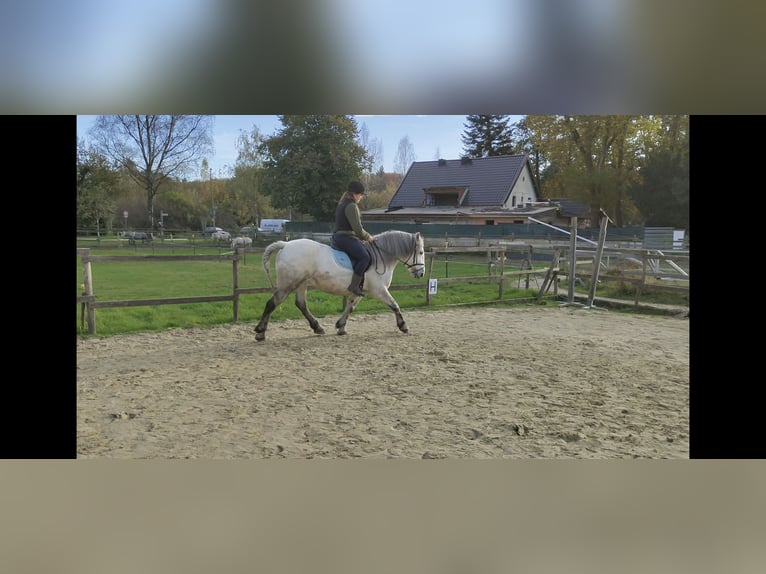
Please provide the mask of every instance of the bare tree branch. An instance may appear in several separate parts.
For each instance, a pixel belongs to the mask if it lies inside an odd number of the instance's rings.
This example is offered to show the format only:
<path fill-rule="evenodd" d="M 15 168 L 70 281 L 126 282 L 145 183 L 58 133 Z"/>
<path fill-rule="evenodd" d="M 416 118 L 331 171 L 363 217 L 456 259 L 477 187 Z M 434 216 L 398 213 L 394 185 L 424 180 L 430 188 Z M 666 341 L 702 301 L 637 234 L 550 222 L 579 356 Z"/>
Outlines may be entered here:
<path fill-rule="evenodd" d="M 195 115 L 105 115 L 98 118 L 91 132 L 95 145 L 118 166 L 125 169 L 132 179 L 147 191 L 147 210 L 153 226 L 154 222 L 154 200 L 164 182 L 171 177 L 181 178 L 193 169 L 198 161 L 213 150 L 212 139 L 213 116 Z"/>

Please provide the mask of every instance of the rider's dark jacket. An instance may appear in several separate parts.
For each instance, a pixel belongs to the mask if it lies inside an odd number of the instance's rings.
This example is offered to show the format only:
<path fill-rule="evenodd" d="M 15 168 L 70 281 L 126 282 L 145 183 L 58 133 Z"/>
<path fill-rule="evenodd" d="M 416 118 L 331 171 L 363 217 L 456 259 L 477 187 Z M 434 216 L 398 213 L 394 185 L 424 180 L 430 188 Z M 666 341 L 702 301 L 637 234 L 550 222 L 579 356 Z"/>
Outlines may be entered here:
<path fill-rule="evenodd" d="M 352 199 L 347 199 L 340 202 L 336 208 L 335 215 L 335 223 L 333 233 L 338 233 L 346 235 L 353 235 L 362 240 L 369 241 L 373 236 L 364 229 L 361 223 L 361 215 L 356 202 Z"/>

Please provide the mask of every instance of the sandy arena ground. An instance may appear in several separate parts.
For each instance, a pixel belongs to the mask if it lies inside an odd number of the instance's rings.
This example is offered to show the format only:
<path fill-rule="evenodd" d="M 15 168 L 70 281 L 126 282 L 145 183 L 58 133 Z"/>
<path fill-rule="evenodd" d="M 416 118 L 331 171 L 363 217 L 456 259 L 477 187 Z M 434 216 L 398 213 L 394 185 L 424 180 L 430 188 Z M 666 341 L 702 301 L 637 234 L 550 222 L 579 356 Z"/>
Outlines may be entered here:
<path fill-rule="evenodd" d="M 335 315 L 319 319 L 328 334 L 314 335 L 304 320 L 271 323 L 264 342 L 254 342 L 254 323 L 77 340 L 78 458 L 178 459 L 349 458 L 554 459 L 689 458 L 689 319 L 665 316 L 620 314 L 614 311 L 569 307 L 468 308 L 432 311 L 403 311 L 410 333 L 399 333 L 392 313 L 350 316 L 346 337 L 334 334 Z"/>

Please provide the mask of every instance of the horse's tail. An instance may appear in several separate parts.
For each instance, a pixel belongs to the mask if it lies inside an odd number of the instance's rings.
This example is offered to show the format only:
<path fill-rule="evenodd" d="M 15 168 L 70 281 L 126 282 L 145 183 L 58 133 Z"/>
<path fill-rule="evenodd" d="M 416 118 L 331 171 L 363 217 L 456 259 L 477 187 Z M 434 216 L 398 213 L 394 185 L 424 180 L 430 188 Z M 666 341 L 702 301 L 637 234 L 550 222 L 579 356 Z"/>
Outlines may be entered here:
<path fill-rule="evenodd" d="M 280 250 L 286 245 L 286 241 L 278 241 L 268 245 L 264 251 L 262 259 L 262 264 L 268 280 L 272 288 L 276 288 L 272 280 L 270 272 L 270 260 L 272 253 Z"/>

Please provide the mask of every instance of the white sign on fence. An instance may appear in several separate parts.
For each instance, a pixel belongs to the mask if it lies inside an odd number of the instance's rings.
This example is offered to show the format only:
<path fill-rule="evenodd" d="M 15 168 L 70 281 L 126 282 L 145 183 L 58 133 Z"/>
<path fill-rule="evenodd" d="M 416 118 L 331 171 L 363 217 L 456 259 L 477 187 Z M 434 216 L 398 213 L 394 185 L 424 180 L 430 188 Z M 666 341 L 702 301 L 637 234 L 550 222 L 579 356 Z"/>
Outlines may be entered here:
<path fill-rule="evenodd" d="M 437 293 L 437 279 L 429 279 L 428 287 L 428 291 L 430 295 L 433 295 Z"/>

